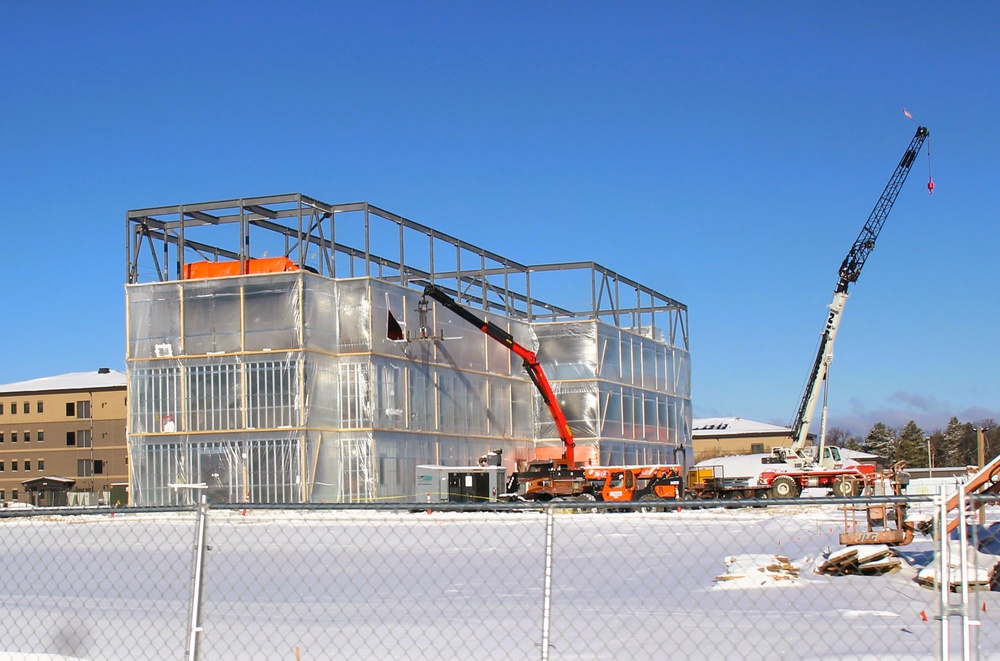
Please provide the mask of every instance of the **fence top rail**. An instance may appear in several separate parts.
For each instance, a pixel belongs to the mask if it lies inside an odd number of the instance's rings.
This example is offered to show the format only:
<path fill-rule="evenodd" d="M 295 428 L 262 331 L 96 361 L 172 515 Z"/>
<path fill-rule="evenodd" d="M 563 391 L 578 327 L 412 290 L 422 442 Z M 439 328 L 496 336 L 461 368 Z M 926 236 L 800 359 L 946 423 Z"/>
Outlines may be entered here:
<path fill-rule="evenodd" d="M 808 506 L 852 506 L 929 503 L 935 502 L 936 495 L 913 495 L 909 496 L 876 496 L 847 498 L 835 497 L 803 497 L 791 499 L 752 498 L 737 500 L 708 499 L 688 500 L 644 500 L 640 502 L 563 501 L 535 502 L 435 503 L 260 503 L 209 503 L 208 508 L 215 511 L 250 512 L 400 512 L 404 513 L 443 512 L 477 513 L 484 512 L 545 512 L 551 510 L 567 512 L 584 511 L 625 511 L 666 512 L 711 509 L 776 508 L 779 514 L 782 508 Z M 0 519 L 7 519 L 44 516 L 74 517 L 79 516 L 173 513 L 194 513 L 197 509 L 196 503 L 182 505 L 139 507 L 32 507 L 0 509 Z M 1000 495 L 970 495 L 968 499 L 971 506 L 1000 502 Z"/>

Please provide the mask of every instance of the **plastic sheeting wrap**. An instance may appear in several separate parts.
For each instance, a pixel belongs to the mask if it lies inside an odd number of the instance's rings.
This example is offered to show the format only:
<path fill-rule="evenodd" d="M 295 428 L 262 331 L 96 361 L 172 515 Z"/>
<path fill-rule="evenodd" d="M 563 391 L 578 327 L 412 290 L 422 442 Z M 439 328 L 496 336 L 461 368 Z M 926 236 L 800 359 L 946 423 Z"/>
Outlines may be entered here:
<path fill-rule="evenodd" d="M 180 300 L 182 287 L 176 283 L 148 284 L 140 287 L 130 286 L 126 288 L 128 317 L 127 323 L 128 329 L 127 356 L 131 358 L 143 358 L 161 355 L 170 356 L 179 351 L 181 330 L 180 313 Z"/>
<path fill-rule="evenodd" d="M 300 433 L 285 432 L 268 434 L 252 433 L 235 437 L 229 434 L 184 435 L 165 434 L 130 445 L 131 495 L 133 503 L 166 505 L 187 504 L 196 501 L 199 492 L 181 487 L 185 485 L 205 484 L 204 492 L 210 502 L 263 502 L 286 503 L 301 502 L 302 490 L 303 443 Z"/>
<path fill-rule="evenodd" d="M 155 505 L 188 502 L 189 496 L 169 484 L 206 483 L 210 499 L 221 502 L 349 502 L 417 499 L 414 468 L 420 464 L 469 465 L 491 449 L 501 449 L 508 471 L 537 456 L 559 456 L 563 450 L 550 415 L 514 353 L 433 301 L 420 305 L 421 292 L 371 278 L 336 280 L 302 271 L 277 274 L 237 276 L 127 286 L 130 469 L 134 504 Z M 535 348 L 578 440 L 577 456 L 593 463 L 625 458 L 673 462 L 674 445 L 690 445 L 689 360 L 687 353 L 658 340 L 593 321 L 529 325 L 524 322 L 476 311 L 510 332 L 523 347 Z"/>
<path fill-rule="evenodd" d="M 588 440 L 598 446 L 601 464 L 621 463 L 611 457 L 647 458 L 638 462 L 674 460 L 673 455 L 677 447 L 691 453 L 688 352 L 669 345 L 655 329 L 644 329 L 642 334 L 596 321 L 537 323 L 534 328 L 539 340 L 538 357 L 551 381 L 578 445 Z M 559 448 L 550 441 L 558 437 L 551 414 L 539 411 L 536 437 L 551 448 Z"/>

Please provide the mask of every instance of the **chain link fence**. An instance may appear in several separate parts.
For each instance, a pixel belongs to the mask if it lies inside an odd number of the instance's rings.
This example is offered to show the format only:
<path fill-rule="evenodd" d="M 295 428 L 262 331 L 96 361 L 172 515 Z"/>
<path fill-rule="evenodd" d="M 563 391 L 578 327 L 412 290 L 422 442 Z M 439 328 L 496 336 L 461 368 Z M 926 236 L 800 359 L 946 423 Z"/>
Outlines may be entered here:
<path fill-rule="evenodd" d="M 685 659 L 911 659 L 1000 657 L 1000 632 L 992 619 L 1000 611 L 993 572 L 1000 561 L 1000 516 L 992 506 L 964 518 L 947 543 L 919 534 L 907 545 L 844 547 L 838 535 L 860 525 L 845 504 L 889 502 L 826 499 L 682 502 L 636 508 L 600 503 L 471 506 L 442 504 L 382 507 L 221 505 L 166 509 L 3 510 L 0 514 L 0 658 L 83 659 L 598 659 L 635 657 Z M 910 499 L 909 514 L 932 521 L 941 511 L 935 496 Z"/>

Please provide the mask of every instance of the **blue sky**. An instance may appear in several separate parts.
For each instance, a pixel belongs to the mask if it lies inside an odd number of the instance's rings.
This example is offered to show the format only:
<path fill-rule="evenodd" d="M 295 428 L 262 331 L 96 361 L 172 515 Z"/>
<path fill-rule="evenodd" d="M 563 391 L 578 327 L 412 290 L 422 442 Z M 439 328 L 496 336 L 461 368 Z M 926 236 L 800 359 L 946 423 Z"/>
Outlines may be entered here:
<path fill-rule="evenodd" d="M 999 356 L 993 345 L 998 324 L 997 209 L 1000 7 L 994 3 L 613 2 L 23 2 L 0 2 L 0 180 L 5 256 L 0 282 L 4 296 L 0 383 L 108 366 L 124 370 L 125 213 L 128 209 L 297 191 L 333 203 L 364 200 L 528 264 L 592 259 L 689 305 L 695 416 L 733 415 L 785 425 L 793 418 L 837 278 L 837 271 L 916 129 L 901 108 L 929 128 L 935 195 L 927 196 L 927 151 L 915 165 L 846 307 L 831 372 L 830 423 L 863 434 L 877 419 L 898 426 L 913 418 L 928 431 L 944 427 L 952 414 L 969 421 L 1000 416 Z"/>

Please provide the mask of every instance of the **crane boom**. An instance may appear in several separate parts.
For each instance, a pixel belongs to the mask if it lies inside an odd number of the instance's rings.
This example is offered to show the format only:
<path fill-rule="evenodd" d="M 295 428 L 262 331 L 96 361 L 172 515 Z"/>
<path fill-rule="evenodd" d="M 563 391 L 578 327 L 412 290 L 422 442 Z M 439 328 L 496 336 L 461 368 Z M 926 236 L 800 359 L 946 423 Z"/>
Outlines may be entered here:
<path fill-rule="evenodd" d="M 564 456 L 570 468 L 575 466 L 575 441 L 566 418 L 547 378 L 538 361 L 535 353 L 517 343 L 509 332 L 489 320 L 480 318 L 460 305 L 450 296 L 434 284 L 428 284 L 424 290 L 424 295 L 440 303 L 461 318 L 495 340 L 503 344 L 512 352 L 521 358 L 529 377 L 539 392 L 543 401 L 550 411 L 554 419 L 558 433 L 564 445 Z"/>
<path fill-rule="evenodd" d="M 926 127 L 918 127 L 916 132 L 868 219 L 838 270 L 839 280 L 836 287 L 818 349 L 796 417 L 792 426 L 793 438 L 792 449 L 799 450 L 805 445 L 818 398 L 821 384 L 825 381 L 833 355 L 833 347 L 842 312 L 847 299 L 849 286 L 857 280 L 907 176 L 929 132 Z"/>

